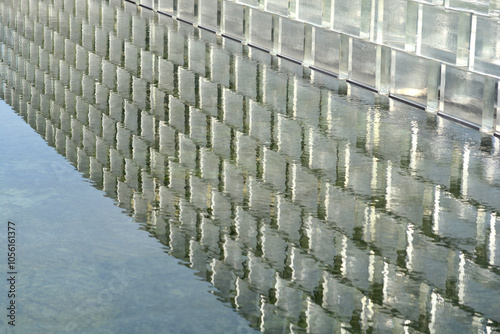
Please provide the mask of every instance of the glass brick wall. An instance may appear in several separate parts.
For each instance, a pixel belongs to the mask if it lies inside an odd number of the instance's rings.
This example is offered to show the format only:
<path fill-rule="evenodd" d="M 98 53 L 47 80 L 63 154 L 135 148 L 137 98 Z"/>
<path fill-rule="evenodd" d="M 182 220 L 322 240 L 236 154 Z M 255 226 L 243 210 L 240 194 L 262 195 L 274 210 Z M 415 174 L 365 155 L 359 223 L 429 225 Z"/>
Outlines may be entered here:
<path fill-rule="evenodd" d="M 131 2 L 161 12 L 192 24 L 267 50 L 271 53 L 290 58 L 312 68 L 329 72 L 338 77 L 419 106 L 430 112 L 436 112 L 488 132 L 500 133 L 497 123 L 498 80 L 500 76 L 500 0 L 425 0 L 421 1 L 403 0 L 353 0 L 347 1 L 323 0 L 136 0 Z"/>

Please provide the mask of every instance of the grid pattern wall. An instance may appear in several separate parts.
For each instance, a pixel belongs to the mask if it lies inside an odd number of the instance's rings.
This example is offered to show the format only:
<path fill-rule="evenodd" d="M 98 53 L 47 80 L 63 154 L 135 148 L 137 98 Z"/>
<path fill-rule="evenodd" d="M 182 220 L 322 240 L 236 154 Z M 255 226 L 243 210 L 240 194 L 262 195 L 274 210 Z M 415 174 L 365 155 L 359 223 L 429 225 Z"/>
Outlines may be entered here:
<path fill-rule="evenodd" d="M 498 226 L 500 208 L 498 188 L 478 176 L 499 174 L 496 158 L 473 155 L 468 144 L 452 148 L 442 137 L 428 136 L 429 118 L 424 115 L 407 126 L 381 120 L 384 116 L 379 108 L 364 108 L 335 94 L 331 88 L 316 84 L 292 73 L 287 62 L 274 63 L 269 54 L 253 52 L 242 45 L 145 10 L 137 10 L 135 5 L 97 1 L 31 1 L 15 6 L 0 2 L 0 97 L 10 103 L 36 131 L 136 219 L 147 223 L 147 229 L 168 247 L 170 254 L 184 261 L 203 278 L 213 283 L 222 298 L 230 303 L 257 328 L 265 332 L 305 329 L 310 332 L 330 332 L 344 328 L 358 330 L 443 332 L 452 324 L 464 332 L 489 330 L 500 322 L 499 311 L 473 294 L 498 296 L 500 255 Z M 391 200 L 410 188 L 412 195 L 412 210 Z M 391 142 L 380 141 L 379 133 L 392 132 Z M 437 118 L 436 131 L 448 131 L 442 119 Z M 471 269 L 492 282 L 463 274 Z M 445 202 L 457 209 L 449 212 L 440 208 Z M 177 8 L 187 15 L 197 16 L 185 6 Z M 392 239 L 393 243 L 377 243 L 380 238 Z M 498 142 L 489 147 L 498 155 Z M 436 255 L 432 259 L 425 253 L 429 248 Z M 354 49 L 358 40 L 349 37 Z M 404 305 L 394 296 L 404 296 Z M 277 8 L 270 0 L 266 6 Z"/>
<path fill-rule="evenodd" d="M 499 0 L 439 0 L 435 1 L 391 0 L 354 0 L 350 1 L 316 0 L 131 0 L 129 1 L 196 25 L 267 50 L 274 54 L 292 59 L 312 68 L 325 71 L 337 76 L 365 86 L 382 94 L 387 94 L 480 129 L 485 132 L 496 132 L 498 121 L 497 117 L 498 83 L 500 76 L 500 37 Z"/>

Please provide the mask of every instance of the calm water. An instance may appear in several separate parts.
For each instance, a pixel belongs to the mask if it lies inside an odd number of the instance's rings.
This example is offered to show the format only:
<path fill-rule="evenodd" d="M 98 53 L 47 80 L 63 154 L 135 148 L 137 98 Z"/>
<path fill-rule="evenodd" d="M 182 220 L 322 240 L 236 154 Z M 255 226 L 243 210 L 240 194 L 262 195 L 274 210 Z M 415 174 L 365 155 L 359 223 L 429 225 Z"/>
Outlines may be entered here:
<path fill-rule="evenodd" d="M 18 231 L 17 333 L 241 333 L 261 331 L 271 333 L 500 333 L 500 217 L 500 140 L 315 72 L 225 38 L 120 1 L 0 1 L 0 96 L 7 104 L 0 102 L 0 215 L 4 228 L 7 220 L 17 221 Z M 6 282 L 0 300 L 7 306 Z M 1 316 L 2 330 L 12 331 Z M 0 254 L 6 266 L 5 245 Z"/>

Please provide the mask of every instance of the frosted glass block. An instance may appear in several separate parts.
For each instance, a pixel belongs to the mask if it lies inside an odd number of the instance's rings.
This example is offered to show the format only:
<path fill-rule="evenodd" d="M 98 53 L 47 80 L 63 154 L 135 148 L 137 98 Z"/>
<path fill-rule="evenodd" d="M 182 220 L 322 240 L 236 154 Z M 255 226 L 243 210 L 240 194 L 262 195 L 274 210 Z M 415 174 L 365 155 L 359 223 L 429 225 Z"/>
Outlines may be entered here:
<path fill-rule="evenodd" d="M 438 86 L 440 78 L 440 66 L 439 62 L 409 54 L 402 52 L 396 51 L 394 55 L 392 73 L 391 93 L 399 97 L 421 105 L 426 106 L 428 110 L 437 110 L 437 105 Z"/>
<path fill-rule="evenodd" d="M 182 1 L 177 1 L 178 10 L 177 11 L 178 17 L 187 20 L 191 22 L 197 22 L 197 18 L 198 12 L 197 8 L 198 2 L 197 0 L 180 0 Z"/>
<path fill-rule="evenodd" d="M 263 4 L 263 0 L 237 0 L 236 2 L 246 5 L 252 6 L 255 7 L 259 7 L 261 1 Z"/>
<path fill-rule="evenodd" d="M 218 19 L 218 12 L 220 9 L 221 4 L 221 0 L 204 0 L 199 2 L 199 25 L 207 27 L 218 31 L 220 29 Z"/>
<path fill-rule="evenodd" d="M 297 18 L 305 22 L 317 25 L 322 25 L 323 19 L 323 1 L 319 0 L 298 0 L 297 13 Z"/>
<path fill-rule="evenodd" d="M 471 28 L 471 13 L 449 11 L 439 7 L 423 5 L 420 25 L 422 26 L 420 35 L 417 42 L 417 54 L 433 58 L 461 66 L 466 66 L 468 61 L 468 53 Z"/>
<path fill-rule="evenodd" d="M 159 11 L 171 14 L 175 14 L 177 9 L 176 7 L 177 1 L 175 0 L 158 0 L 158 5 L 156 9 Z M 174 8 L 174 4 L 175 2 L 175 6 Z"/>
<path fill-rule="evenodd" d="M 475 73 L 459 69 L 451 66 L 447 66 L 445 75 L 443 104 L 440 106 L 443 113 L 482 127 L 488 131 L 488 126 L 491 131 L 494 103 L 496 96 L 495 81 L 482 75 Z"/>
<path fill-rule="evenodd" d="M 280 26 L 280 53 L 286 56 L 300 61 L 304 61 L 304 33 L 305 35 L 304 23 L 300 22 L 293 21 L 285 18 L 280 18 L 281 23 Z"/>
<path fill-rule="evenodd" d="M 141 5 L 151 8 L 153 8 L 153 0 L 141 0 L 139 1 L 140 5 Z"/>
<path fill-rule="evenodd" d="M 376 41 L 397 48 L 404 49 L 406 42 L 406 26 L 410 23 L 407 16 L 412 14 L 407 12 L 413 9 L 415 16 L 417 13 L 417 6 L 411 5 L 414 3 L 404 0 L 383 0 L 383 13 L 382 17 L 383 21 L 377 28 L 377 37 Z M 413 33 L 416 34 L 416 30 L 417 26 L 415 21 L 414 24 L 414 29 Z"/>
<path fill-rule="evenodd" d="M 278 0 L 264 0 L 265 2 L 265 9 L 266 11 L 286 16 L 288 15 L 288 1 Z"/>
<path fill-rule="evenodd" d="M 447 3 L 447 7 L 455 9 L 468 11 L 472 11 L 480 13 L 488 13 L 490 8 L 490 0 L 448 0 Z"/>
<path fill-rule="evenodd" d="M 313 58 L 314 60 L 314 66 L 338 74 L 339 72 L 340 50 L 340 34 L 336 32 L 320 28 L 316 28 L 314 32 L 315 32 L 314 39 L 315 46 Z"/>
<path fill-rule="evenodd" d="M 377 45 L 375 44 L 360 40 L 354 39 L 352 43 L 352 68 L 350 78 L 355 81 L 372 87 L 376 87 L 377 49 Z"/>
<path fill-rule="evenodd" d="M 500 76 L 500 39 L 497 37 L 500 36 L 500 21 L 483 17 L 477 17 L 475 48 L 472 70 L 494 75 Z"/>
<path fill-rule="evenodd" d="M 273 16 L 272 14 L 254 9 L 250 9 L 250 14 L 249 41 L 250 43 L 269 50 L 273 50 Z"/>
<path fill-rule="evenodd" d="M 344 33 L 356 36 L 361 36 L 361 31 L 362 15 L 367 13 L 362 13 L 363 1 L 367 0 L 354 0 L 352 1 L 335 1 L 334 10 L 333 29 Z M 368 37 L 363 35 L 362 37 Z"/>
<path fill-rule="evenodd" d="M 223 2 L 223 33 L 230 35 L 239 39 L 244 39 L 244 6 L 234 3 L 227 1 Z"/>

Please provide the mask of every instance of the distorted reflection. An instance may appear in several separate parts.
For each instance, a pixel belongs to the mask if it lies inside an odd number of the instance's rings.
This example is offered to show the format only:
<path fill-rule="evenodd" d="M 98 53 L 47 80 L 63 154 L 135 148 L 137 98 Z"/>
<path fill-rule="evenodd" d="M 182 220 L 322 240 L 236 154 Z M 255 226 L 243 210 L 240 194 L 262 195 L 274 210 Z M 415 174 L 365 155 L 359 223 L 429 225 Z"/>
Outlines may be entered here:
<path fill-rule="evenodd" d="M 432 333 L 500 331 L 500 258 L 496 228 L 500 206 L 500 167 L 498 138 L 481 139 L 482 134 L 395 102 L 378 103 L 380 97 L 241 44 L 125 2 L 88 0 L 21 1 L 21 6 L 7 0 L 0 3 L 0 97 L 12 105 L 37 132 L 139 222 L 167 248 L 169 254 L 187 263 L 198 275 L 215 286 L 221 299 L 227 301 L 261 332 L 428 332 Z"/>

